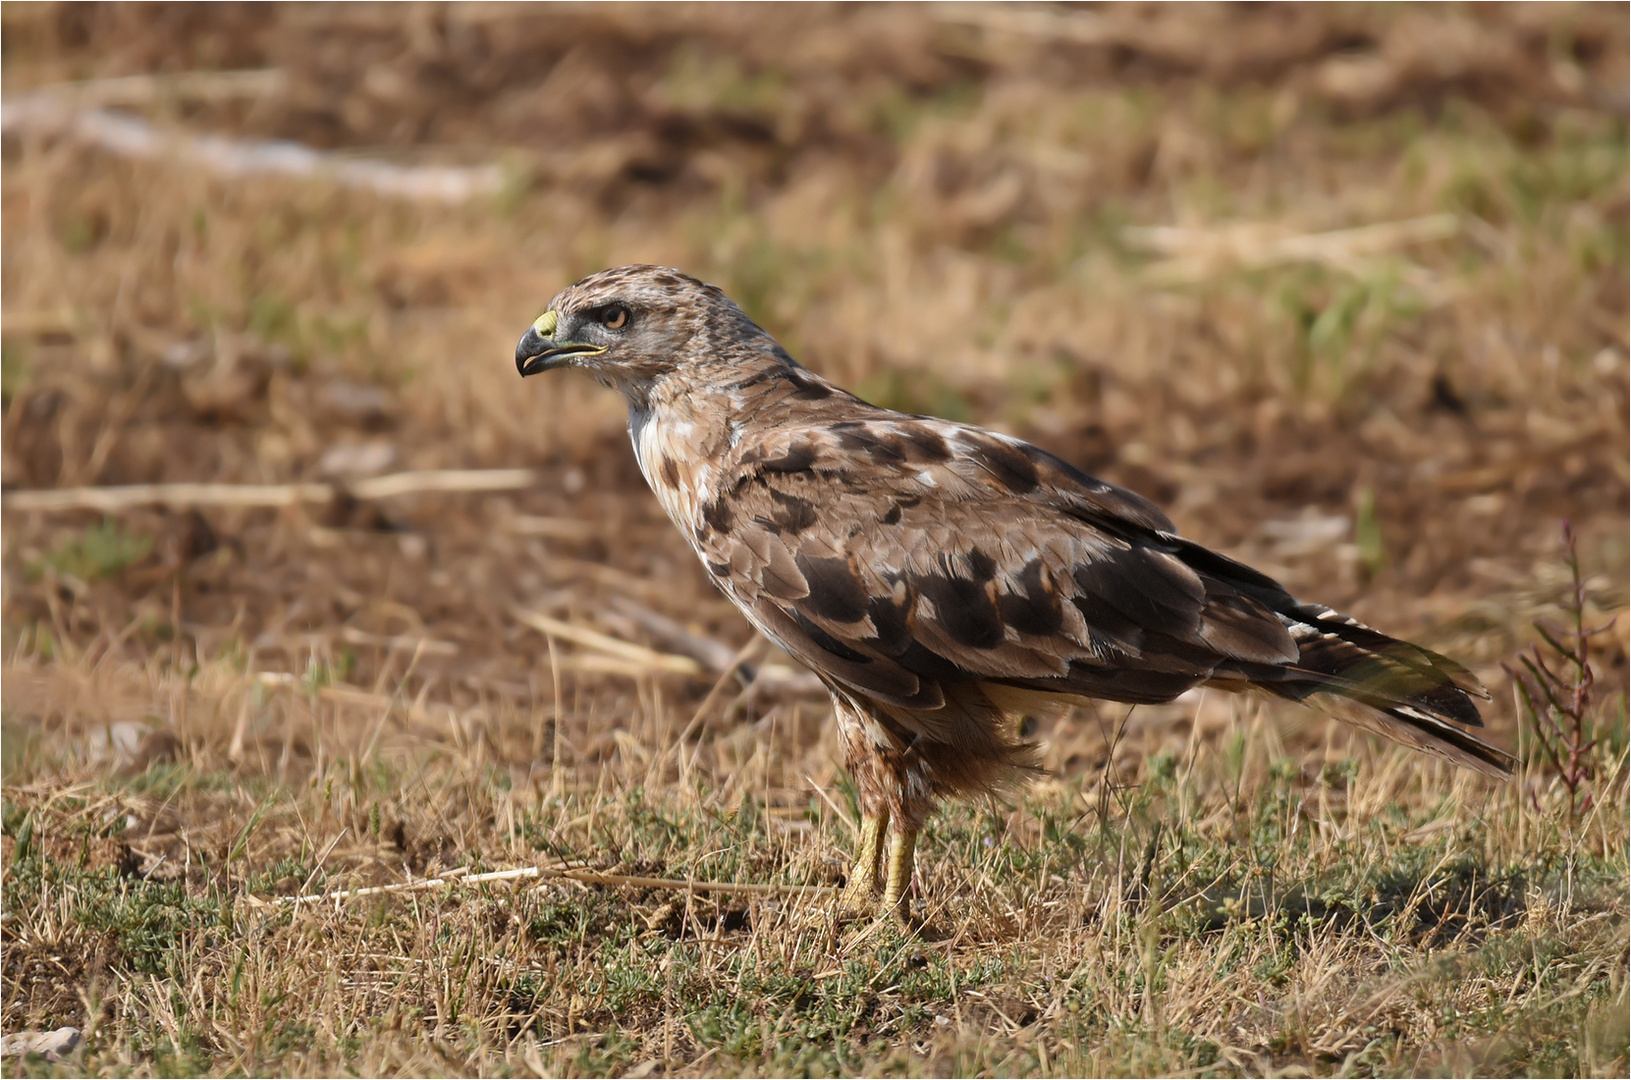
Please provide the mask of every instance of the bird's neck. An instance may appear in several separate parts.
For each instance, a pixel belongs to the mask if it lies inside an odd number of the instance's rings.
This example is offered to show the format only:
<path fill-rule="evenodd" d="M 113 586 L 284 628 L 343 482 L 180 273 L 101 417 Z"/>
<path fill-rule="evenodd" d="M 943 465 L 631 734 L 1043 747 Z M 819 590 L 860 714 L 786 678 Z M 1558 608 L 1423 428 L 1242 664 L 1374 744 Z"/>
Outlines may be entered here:
<path fill-rule="evenodd" d="M 769 357 L 728 372 L 712 371 L 705 380 L 678 370 L 653 380 L 644 396 L 629 398 L 629 433 L 642 472 L 672 520 L 689 535 L 700 504 L 710 498 L 721 478 L 732 471 L 742 451 L 753 444 L 756 434 L 791 418 L 800 393 L 842 394 L 823 380 L 787 359 Z"/>
<path fill-rule="evenodd" d="M 642 396 L 629 398 L 630 429 L 638 444 L 644 432 L 657 431 L 694 459 L 718 461 L 729 458 L 745 433 L 790 419 L 802 403 L 807 409 L 812 395 L 825 397 L 844 393 L 781 354 L 761 356 L 723 370 L 716 367 L 703 379 L 682 368 L 653 379 Z"/>

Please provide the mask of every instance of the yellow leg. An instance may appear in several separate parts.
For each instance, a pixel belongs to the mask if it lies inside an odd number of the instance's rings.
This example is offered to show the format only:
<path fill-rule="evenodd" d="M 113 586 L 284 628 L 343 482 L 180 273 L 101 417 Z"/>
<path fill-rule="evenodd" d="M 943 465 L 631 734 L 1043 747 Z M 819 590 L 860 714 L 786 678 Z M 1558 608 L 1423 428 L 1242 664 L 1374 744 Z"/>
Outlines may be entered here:
<path fill-rule="evenodd" d="M 912 877 L 917 830 L 891 832 L 890 837 L 887 874 L 882 905 L 883 912 L 893 912 L 904 919 L 908 913 L 908 900 L 907 893 Z"/>
<path fill-rule="evenodd" d="M 880 816 L 864 816 L 858 843 L 857 858 L 839 900 L 837 913 L 840 919 L 856 919 L 870 917 L 875 913 L 876 896 L 879 886 L 879 872 L 888 817 L 887 813 Z"/>

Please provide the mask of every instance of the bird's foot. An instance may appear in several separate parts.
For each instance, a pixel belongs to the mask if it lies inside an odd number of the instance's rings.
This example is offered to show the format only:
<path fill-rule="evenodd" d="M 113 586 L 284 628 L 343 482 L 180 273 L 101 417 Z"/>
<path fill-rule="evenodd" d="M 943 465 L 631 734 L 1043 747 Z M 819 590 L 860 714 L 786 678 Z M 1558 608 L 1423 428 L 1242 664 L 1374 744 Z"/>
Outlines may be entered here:
<path fill-rule="evenodd" d="M 831 913 L 835 923 L 843 924 L 872 919 L 880 914 L 880 901 L 876 879 L 869 880 L 859 875 L 852 875 L 840 893 Z"/>
<path fill-rule="evenodd" d="M 856 860 L 835 903 L 808 911 L 801 921 L 806 929 L 826 929 L 870 918 L 877 913 L 882 883 L 879 870 L 885 841 L 887 816 L 868 816 L 863 819 L 858 839 Z"/>
<path fill-rule="evenodd" d="M 889 816 L 885 814 L 864 816 L 858 840 L 855 864 L 851 870 L 833 913 L 836 923 L 846 923 L 868 918 L 876 913 L 878 904 L 877 896 L 883 883 L 879 878 Z"/>
<path fill-rule="evenodd" d="M 835 903 L 828 908 L 811 911 L 802 920 L 807 929 L 826 929 L 861 922 L 873 923 L 889 920 L 913 936 L 933 941 L 939 937 L 921 920 L 912 916 L 909 896 L 912 880 L 917 829 L 889 831 L 887 815 L 864 817 L 857 847 L 857 859 Z"/>
<path fill-rule="evenodd" d="M 883 858 L 885 842 L 883 822 L 871 818 L 863 824 L 859 858 L 831 911 L 835 924 L 891 920 L 914 935 L 922 929 L 922 923 L 911 915 L 909 892 L 911 884 L 916 831 L 889 833 L 887 839 L 887 858 Z M 880 862 L 886 863 L 881 875 Z"/>
<path fill-rule="evenodd" d="M 926 919 L 915 913 L 908 902 L 885 903 L 880 893 L 870 888 L 847 886 L 840 890 L 836 900 L 817 907 L 808 908 L 794 920 L 796 928 L 825 936 L 841 934 L 847 943 L 853 944 L 860 939 L 892 929 L 905 936 L 925 942 L 941 941 L 949 937 L 936 919 Z"/>

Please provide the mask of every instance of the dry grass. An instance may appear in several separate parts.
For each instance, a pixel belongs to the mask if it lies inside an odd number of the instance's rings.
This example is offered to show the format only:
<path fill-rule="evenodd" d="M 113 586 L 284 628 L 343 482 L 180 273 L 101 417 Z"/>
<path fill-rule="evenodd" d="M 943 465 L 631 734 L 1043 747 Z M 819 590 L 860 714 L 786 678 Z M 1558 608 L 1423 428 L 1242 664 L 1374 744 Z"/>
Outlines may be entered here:
<path fill-rule="evenodd" d="M 143 76 L 74 93 L 170 130 L 295 140 L 401 164 L 501 164 L 503 192 L 461 203 L 394 199 L 320 180 L 214 177 L 195 158 L 130 161 L 57 130 L 6 127 L 1 195 L 6 490 L 156 483 L 359 486 L 366 494 L 284 505 L 5 511 L 3 1027 L 85 1026 L 87 1041 L 63 1070 L 111 1074 L 1308 1073 L 1624 1075 L 1627 1053 L 1627 21 L 1623 8 L 927 8 L 35 7 L 3 11 L 7 98 L 67 80 Z M 1500 673 L 1566 593 L 1557 522 L 1578 531 L 1589 621 L 1620 616 L 1597 650 L 1593 807 L 1573 823 L 1555 778 L 1537 765 L 1499 789 L 1300 713 L 1207 697 L 1157 709 L 1077 711 L 1042 722 L 1049 776 L 1015 806 L 951 806 L 926 836 L 918 899 L 939 941 L 875 926 L 837 935 L 803 917 L 825 895 L 762 886 L 833 886 L 845 871 L 855 815 L 818 696 L 777 655 L 761 655 L 641 485 L 612 396 L 574 379 L 516 381 L 512 343 L 552 293 L 584 271 L 641 259 L 679 265 L 724 286 L 807 363 L 888 404 L 973 419 L 1022 434 L 1164 502 L 1185 532 L 1276 573 L 1294 589 L 1467 660 L 1492 684 L 1494 737 L 1519 744 L 1510 685 Z M 387 491 L 400 471 L 535 468 L 537 484 L 508 492 Z M 276 898 L 531 868 L 538 873 L 294 905 Z"/>

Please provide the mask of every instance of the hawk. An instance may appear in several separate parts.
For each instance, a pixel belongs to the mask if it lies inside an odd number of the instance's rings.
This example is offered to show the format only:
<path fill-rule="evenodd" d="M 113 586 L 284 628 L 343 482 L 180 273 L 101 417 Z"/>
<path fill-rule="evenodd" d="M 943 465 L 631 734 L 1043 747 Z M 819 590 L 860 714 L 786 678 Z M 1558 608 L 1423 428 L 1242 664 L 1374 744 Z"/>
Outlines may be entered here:
<path fill-rule="evenodd" d="M 1509 776 L 1514 758 L 1463 729 L 1482 725 L 1473 697 L 1489 697 L 1477 679 L 1457 662 L 1294 596 L 1263 574 L 1180 536 L 1157 506 L 1023 441 L 977 427 L 873 406 L 804 368 L 718 288 L 674 270 L 637 264 L 594 273 L 559 293 L 520 341 L 514 358 L 520 375 L 577 367 L 627 399 L 631 440 L 643 475 L 716 584 L 760 631 L 810 668 L 829 689 L 844 752 L 864 813 L 858 853 L 838 908 L 846 918 L 906 909 L 916 837 L 937 799 L 1008 789 L 1036 770 L 1036 748 L 1021 737 L 1013 715 L 1043 698 L 1163 704 L 1196 686 L 1265 693 L 1318 707 L 1359 727 L 1493 777 Z"/>

